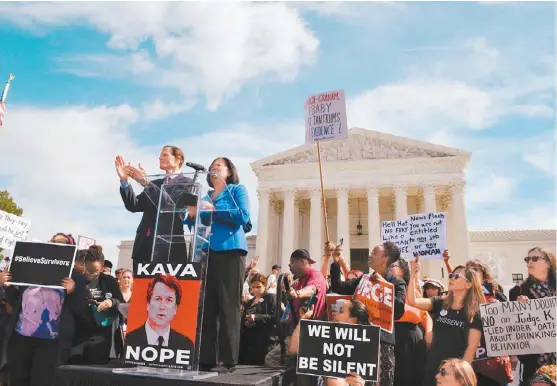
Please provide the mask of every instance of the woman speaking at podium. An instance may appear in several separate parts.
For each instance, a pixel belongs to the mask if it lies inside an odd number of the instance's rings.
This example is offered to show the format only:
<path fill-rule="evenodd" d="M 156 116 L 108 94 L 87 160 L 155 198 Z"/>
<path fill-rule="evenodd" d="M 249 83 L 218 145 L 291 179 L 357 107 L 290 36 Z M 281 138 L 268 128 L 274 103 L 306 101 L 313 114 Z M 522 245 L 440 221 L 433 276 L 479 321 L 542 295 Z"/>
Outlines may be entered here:
<path fill-rule="evenodd" d="M 240 303 L 245 269 L 245 260 L 248 250 L 244 228 L 250 221 L 249 200 L 247 190 L 243 185 L 239 185 L 238 170 L 228 158 L 222 157 L 214 160 L 210 166 L 207 178 L 208 185 L 212 188 L 199 204 L 206 210 L 212 211 L 210 241 L 204 305 L 200 355 L 199 362 L 201 371 L 233 372 L 238 361 L 241 325 Z M 194 222 L 197 211 L 196 207 L 188 207 L 188 216 L 185 223 L 191 226 Z M 219 325 L 217 330 L 217 320 Z"/>
<path fill-rule="evenodd" d="M 132 213 L 143 212 L 143 216 L 137 229 L 132 255 L 134 270 L 139 262 L 147 262 L 154 260 L 185 262 L 187 257 L 185 243 L 176 242 L 171 244 L 170 250 L 166 250 L 167 254 L 160 252 L 161 256 L 156 256 L 156 252 L 152 255 L 158 211 L 158 197 L 162 185 L 192 183 L 191 179 L 180 174 L 180 170 L 184 162 L 184 152 L 176 146 L 164 146 L 159 157 L 159 167 L 166 173 L 166 177 L 150 181 L 146 180 L 146 172 L 139 164 L 137 168 L 129 164 L 126 164 L 121 156 L 117 156 L 115 162 L 116 169 L 120 182 L 120 193 L 126 209 Z M 160 214 L 158 229 L 160 234 L 183 235 L 183 227 L 182 218 L 174 213 Z M 142 193 L 136 196 L 128 181 L 130 177 L 146 188 Z M 150 188 L 151 184 L 155 187 L 148 198 L 146 190 Z"/>

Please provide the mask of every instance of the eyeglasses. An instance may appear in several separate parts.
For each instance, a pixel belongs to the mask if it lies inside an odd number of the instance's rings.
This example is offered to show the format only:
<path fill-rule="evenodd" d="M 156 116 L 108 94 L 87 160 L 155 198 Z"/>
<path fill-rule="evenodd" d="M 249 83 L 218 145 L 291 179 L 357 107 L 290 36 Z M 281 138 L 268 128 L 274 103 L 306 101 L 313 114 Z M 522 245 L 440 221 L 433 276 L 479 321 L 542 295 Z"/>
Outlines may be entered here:
<path fill-rule="evenodd" d="M 440 375 L 443 377 L 448 376 L 446 375 L 450 375 L 452 374 L 448 372 L 445 368 L 441 368 L 438 373 Z"/>
<path fill-rule="evenodd" d="M 465 279 L 463 280 L 469 281 L 466 277 L 465 275 L 458 273 L 451 273 L 448 275 L 449 279 L 459 280 L 457 279 L 461 278 Z"/>
<path fill-rule="evenodd" d="M 545 260 L 545 258 L 541 256 L 531 256 L 533 257 L 528 256 L 524 258 L 524 260 L 527 264 L 528 263 L 531 261 L 535 263 L 536 262 L 541 259 L 541 260 Z"/>

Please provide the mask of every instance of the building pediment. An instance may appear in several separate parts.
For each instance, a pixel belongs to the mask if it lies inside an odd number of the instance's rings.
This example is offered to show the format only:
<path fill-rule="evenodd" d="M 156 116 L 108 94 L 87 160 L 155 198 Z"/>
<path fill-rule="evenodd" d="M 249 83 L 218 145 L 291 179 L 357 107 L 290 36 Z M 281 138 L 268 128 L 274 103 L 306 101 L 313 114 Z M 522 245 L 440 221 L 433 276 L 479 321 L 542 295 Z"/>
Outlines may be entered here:
<path fill-rule="evenodd" d="M 437 158 L 463 156 L 469 157 L 470 153 L 459 149 L 455 149 L 373 131 L 355 128 L 350 130 L 347 140 L 328 141 L 321 144 L 321 153 L 322 161 L 333 162 L 390 159 L 427 158 Z M 255 162 L 251 165 L 254 169 L 259 167 L 267 166 L 310 163 L 317 162 L 317 150 L 315 145 L 303 145 L 285 152 L 277 154 Z"/>

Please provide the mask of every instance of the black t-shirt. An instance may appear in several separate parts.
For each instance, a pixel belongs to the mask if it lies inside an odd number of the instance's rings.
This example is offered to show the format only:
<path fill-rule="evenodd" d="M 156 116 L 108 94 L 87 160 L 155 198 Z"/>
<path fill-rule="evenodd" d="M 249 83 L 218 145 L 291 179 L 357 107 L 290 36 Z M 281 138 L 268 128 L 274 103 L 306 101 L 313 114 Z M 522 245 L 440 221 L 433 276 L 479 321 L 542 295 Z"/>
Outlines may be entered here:
<path fill-rule="evenodd" d="M 478 310 L 471 323 L 469 321 L 463 310 L 443 309 L 443 297 L 432 297 L 430 300 L 432 301 L 433 339 L 430 351 L 428 355 L 424 382 L 422 386 L 436 385 L 435 376 L 442 361 L 451 358 L 462 358 L 468 345 L 468 337 L 470 328 L 482 331 L 481 316 Z"/>
<path fill-rule="evenodd" d="M 89 282 L 87 286 L 88 292 L 88 298 L 96 301 L 101 302 L 105 300 L 106 299 L 105 295 L 100 287 L 99 283 L 99 279 L 98 278 L 94 280 Z"/>

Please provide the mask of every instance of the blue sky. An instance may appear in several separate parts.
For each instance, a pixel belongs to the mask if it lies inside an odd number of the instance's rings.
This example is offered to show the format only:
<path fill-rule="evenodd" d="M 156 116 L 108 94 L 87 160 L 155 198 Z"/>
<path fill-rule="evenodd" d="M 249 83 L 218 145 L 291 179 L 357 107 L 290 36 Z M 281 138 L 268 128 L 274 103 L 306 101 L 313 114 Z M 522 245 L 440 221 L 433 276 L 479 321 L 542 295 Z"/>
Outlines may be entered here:
<path fill-rule="evenodd" d="M 16 73 L 8 99 L 8 113 L 0 134 L 0 188 L 8 188 L 32 222 L 32 237 L 43 239 L 60 230 L 95 237 L 114 255 L 120 239 L 132 239 L 139 217 L 126 212 L 120 201 L 113 161 L 116 153 L 155 171 L 160 146 L 173 143 L 185 149 L 187 159 L 205 164 L 219 155 L 228 155 L 238 164 L 243 182 L 251 189 L 254 223 L 257 215 L 256 180 L 248 163 L 303 143 L 303 100 L 312 93 L 342 88 L 346 92 L 349 126 L 367 128 L 472 151 L 472 161 L 468 171 L 467 208 L 470 229 L 555 228 L 555 5 L 551 3 L 232 3 L 5 3 L 0 3 L 0 77 Z"/>

